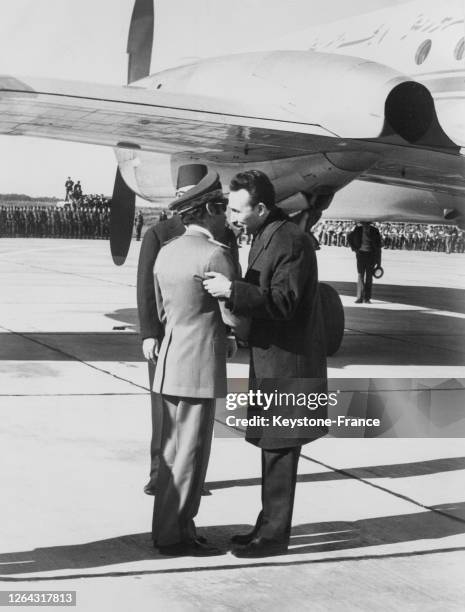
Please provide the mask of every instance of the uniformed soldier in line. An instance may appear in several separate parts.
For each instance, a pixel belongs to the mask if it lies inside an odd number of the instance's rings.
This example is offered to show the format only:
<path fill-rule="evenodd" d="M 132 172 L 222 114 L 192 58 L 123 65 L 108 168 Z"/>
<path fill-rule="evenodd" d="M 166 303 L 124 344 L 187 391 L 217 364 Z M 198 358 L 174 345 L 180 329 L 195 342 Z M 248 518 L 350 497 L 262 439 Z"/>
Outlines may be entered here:
<path fill-rule="evenodd" d="M 24 232 L 25 228 L 24 221 L 23 207 L 18 207 L 17 211 L 18 213 L 18 232 L 19 236 L 24 236 Z"/>
<path fill-rule="evenodd" d="M 29 206 L 26 213 L 26 236 L 29 237 L 33 235 L 33 231 L 34 219 L 33 209 Z"/>
<path fill-rule="evenodd" d="M 98 210 L 95 204 L 92 208 L 91 212 L 92 234 L 92 238 L 97 239 L 99 235 L 98 222 Z"/>
<path fill-rule="evenodd" d="M 220 550 L 197 537 L 194 519 L 198 511 L 209 458 L 214 419 L 215 399 L 226 396 L 226 359 L 235 342 L 228 343 L 226 325 L 235 326 L 238 321 L 223 305 L 205 292 L 202 281 L 210 270 L 221 273 L 231 280 L 235 278 L 235 267 L 226 247 L 213 238 L 224 230 L 226 201 L 220 188 L 199 195 L 204 188 L 219 182 L 218 174 L 210 172 L 199 186 L 172 203 L 170 209 L 178 213 L 186 227 L 185 233 L 165 244 L 160 251 L 155 262 L 154 273 L 156 303 L 159 319 L 164 324 L 165 332 L 159 352 L 153 390 L 161 395 L 163 414 L 160 465 L 156 486 L 152 533 L 154 542 L 161 554 L 173 556 L 203 556 L 221 554 Z"/>
<path fill-rule="evenodd" d="M 368 222 L 363 222 L 353 230 L 349 236 L 349 243 L 351 248 L 356 254 L 358 278 L 357 285 L 357 296 L 356 303 L 370 303 L 371 298 L 372 286 L 373 272 L 376 265 L 381 266 L 381 235 L 377 228 Z"/>
<path fill-rule="evenodd" d="M 75 213 L 77 226 L 77 238 L 82 239 L 83 237 L 83 227 L 84 215 L 84 211 L 79 207 L 76 211 Z"/>
<path fill-rule="evenodd" d="M 109 239 L 110 233 L 110 214 L 109 210 L 107 206 L 105 206 L 103 210 L 103 238 L 105 239 Z"/>
<path fill-rule="evenodd" d="M 87 207 L 83 209 L 83 227 L 82 229 L 84 238 L 89 238 L 90 234 L 91 221 L 89 209 Z"/>
<path fill-rule="evenodd" d="M 141 239 L 141 234 L 144 223 L 144 218 L 141 211 L 139 210 L 136 216 L 135 222 L 136 234 L 136 241 L 140 241 Z"/>
<path fill-rule="evenodd" d="M 78 180 L 74 186 L 73 191 L 73 198 L 75 202 L 80 200 L 80 199 L 82 196 L 82 187 L 80 181 Z"/>
<path fill-rule="evenodd" d="M 103 238 L 103 212 L 101 208 L 100 208 L 97 203 L 97 216 L 98 234 L 98 238 L 101 239 Z"/>
<path fill-rule="evenodd" d="M 465 249 L 465 234 L 464 230 L 459 230 L 457 233 L 457 246 L 456 248 L 458 253 L 464 253 Z"/>
<path fill-rule="evenodd" d="M 6 211 L 4 206 L 0 204 L 0 236 L 4 236 L 5 234 L 6 226 L 5 228 L 6 220 Z"/>

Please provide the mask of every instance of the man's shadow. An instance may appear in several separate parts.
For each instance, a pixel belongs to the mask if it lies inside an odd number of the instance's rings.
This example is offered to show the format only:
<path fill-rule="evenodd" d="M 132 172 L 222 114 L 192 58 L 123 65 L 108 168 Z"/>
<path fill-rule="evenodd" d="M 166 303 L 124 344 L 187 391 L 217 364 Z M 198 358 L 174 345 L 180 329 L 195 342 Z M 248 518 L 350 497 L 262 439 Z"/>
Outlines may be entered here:
<path fill-rule="evenodd" d="M 340 472 L 335 470 L 304 474 L 297 475 L 297 483 L 304 483 L 327 482 L 337 480 L 353 478 L 359 479 L 400 478 L 429 475 L 439 473 L 465 469 L 465 457 L 449 457 L 415 462 L 358 467 L 349 467 Z M 230 480 L 208 481 L 204 484 L 209 492 L 234 487 L 260 486 L 262 478 L 254 477 Z"/>
<path fill-rule="evenodd" d="M 391 515 L 354 521 L 338 521 L 300 524 L 293 528 L 288 556 L 309 553 L 324 553 L 332 551 L 344 551 L 403 543 L 412 543 L 412 550 L 406 554 L 416 555 L 413 544 L 417 541 L 433 540 L 465 533 L 465 502 L 460 502 L 434 506 L 433 510 L 421 511 L 409 514 Z M 152 546 L 151 533 L 139 533 L 80 544 L 75 544 L 38 548 L 33 550 L 0 554 L 0 574 L 6 576 L 51 571 L 88 569 L 119 564 L 167 558 L 159 556 Z M 227 542 L 232 534 L 247 531 L 251 526 L 230 524 L 200 528 L 199 533 L 226 550 Z M 450 517 L 439 513 L 446 512 Z"/>

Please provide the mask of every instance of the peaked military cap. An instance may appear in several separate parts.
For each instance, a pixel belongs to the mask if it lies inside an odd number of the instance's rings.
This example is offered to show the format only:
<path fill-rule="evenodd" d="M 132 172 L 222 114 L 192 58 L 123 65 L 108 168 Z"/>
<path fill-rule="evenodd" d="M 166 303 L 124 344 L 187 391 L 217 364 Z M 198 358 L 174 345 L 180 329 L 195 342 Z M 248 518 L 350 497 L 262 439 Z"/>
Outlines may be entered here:
<path fill-rule="evenodd" d="M 222 186 L 217 172 L 209 171 L 200 181 L 199 183 L 187 191 L 180 197 L 170 203 L 168 207 L 170 211 L 182 215 L 195 209 L 208 202 L 213 202 L 228 203 L 222 191 Z"/>

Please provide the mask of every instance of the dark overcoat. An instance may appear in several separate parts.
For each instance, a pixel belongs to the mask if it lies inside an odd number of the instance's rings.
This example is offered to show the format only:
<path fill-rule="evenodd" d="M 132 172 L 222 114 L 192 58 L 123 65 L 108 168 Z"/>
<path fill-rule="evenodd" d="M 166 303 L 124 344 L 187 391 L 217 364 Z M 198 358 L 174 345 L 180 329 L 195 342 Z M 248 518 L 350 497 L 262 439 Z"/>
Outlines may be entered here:
<path fill-rule="evenodd" d="M 369 234 L 369 238 L 371 242 L 374 255 L 379 265 L 381 262 L 381 255 L 382 241 L 380 232 L 375 226 L 369 225 L 368 228 Z M 353 251 L 358 252 L 362 245 L 363 225 L 358 225 L 352 230 L 348 236 L 348 241 L 349 245 Z"/>
<path fill-rule="evenodd" d="M 161 342 L 163 335 L 163 326 L 159 319 L 156 304 L 154 280 L 154 265 L 159 252 L 163 244 L 185 232 L 185 228 L 179 216 L 173 216 L 172 218 L 161 221 L 147 229 L 142 241 L 139 256 L 137 275 L 137 302 L 141 338 L 156 338 Z"/>
<path fill-rule="evenodd" d="M 249 255 L 248 269 L 243 281 L 233 281 L 228 305 L 234 314 L 251 317 L 249 344 L 251 349 L 250 388 L 270 393 L 276 390 L 280 393 L 310 394 L 327 392 L 326 346 L 319 293 L 316 255 L 310 238 L 278 209 L 270 214 L 265 224 L 255 237 Z M 266 449 L 291 447 L 306 443 L 319 437 L 328 431 L 323 427 L 283 427 L 266 426 L 248 429 L 247 440 Z M 281 402 L 276 402 L 265 412 L 249 406 L 248 417 L 261 413 L 273 422 L 273 416 L 280 415 L 286 418 L 325 418 L 328 410 L 323 405 L 317 409 L 309 409 L 307 405 L 285 405 Z"/>

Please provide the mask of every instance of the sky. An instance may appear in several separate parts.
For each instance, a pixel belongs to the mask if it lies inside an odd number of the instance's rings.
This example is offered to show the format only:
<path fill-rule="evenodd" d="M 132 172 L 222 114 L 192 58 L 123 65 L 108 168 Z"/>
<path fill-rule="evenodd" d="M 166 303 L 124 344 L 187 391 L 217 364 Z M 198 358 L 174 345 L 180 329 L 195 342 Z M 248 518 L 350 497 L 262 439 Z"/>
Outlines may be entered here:
<path fill-rule="evenodd" d="M 134 0 L 0 0 L 0 74 L 68 79 L 115 84 L 124 84 L 127 63 L 126 52 L 127 34 Z M 405 0 L 268 0 L 156 0 L 155 50 L 153 66 L 157 68 L 200 56 L 243 51 L 258 32 L 266 31 L 270 38 L 310 26 L 406 2 Z M 110 148 L 48 140 L 0 136 L 0 193 L 25 193 L 32 196 L 63 196 L 64 182 L 68 175 L 81 180 L 85 192 L 111 194 L 116 166 L 114 154 Z M 196 26 L 200 22 L 209 35 L 196 35 Z M 312 6 L 312 24 L 306 22 L 310 2 Z"/>

